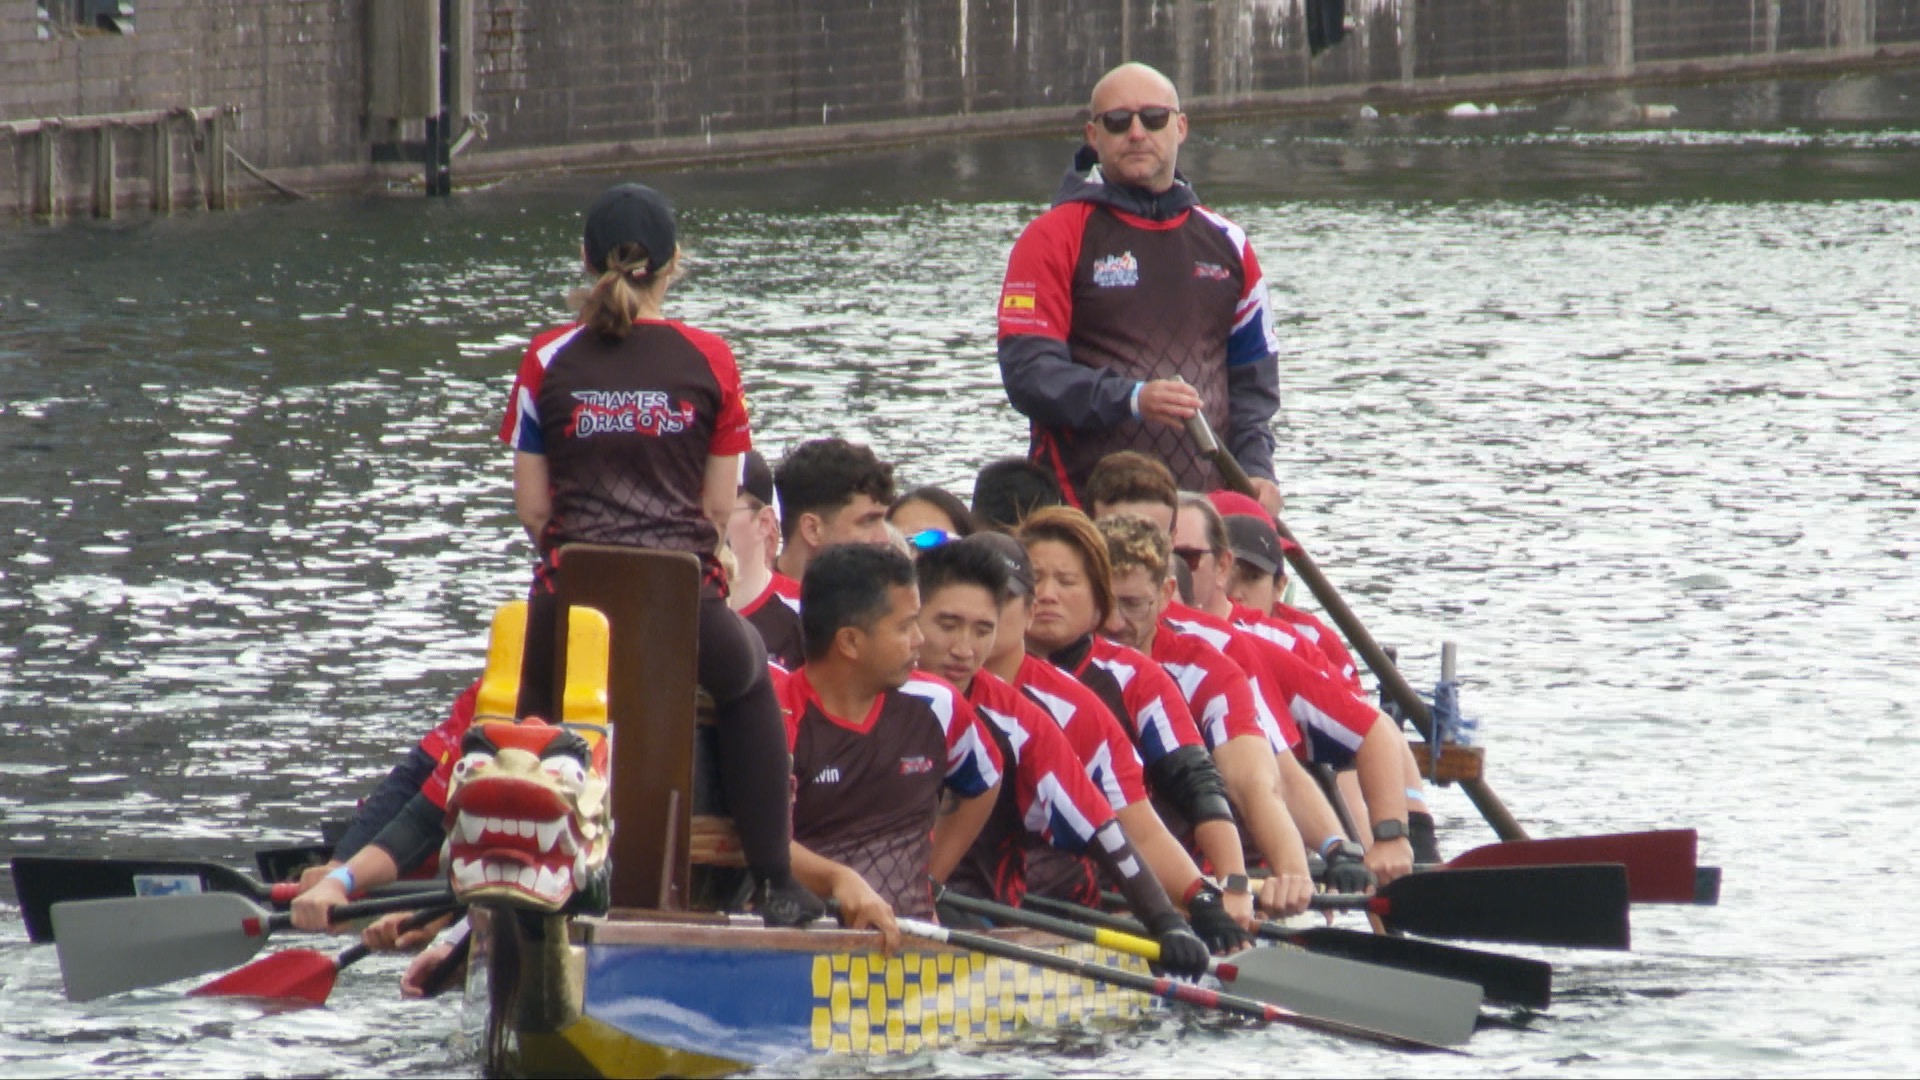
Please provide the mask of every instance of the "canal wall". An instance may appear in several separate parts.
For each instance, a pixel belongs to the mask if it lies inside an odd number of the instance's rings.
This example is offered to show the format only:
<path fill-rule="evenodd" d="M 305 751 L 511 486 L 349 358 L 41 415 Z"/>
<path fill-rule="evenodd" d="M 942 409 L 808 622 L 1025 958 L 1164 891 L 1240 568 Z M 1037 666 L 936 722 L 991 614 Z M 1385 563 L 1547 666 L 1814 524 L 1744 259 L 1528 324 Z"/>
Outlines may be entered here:
<path fill-rule="evenodd" d="M 440 0 L 138 0 L 21 0 L 0 17 L 0 217 L 25 218 L 214 206 L 314 192 L 420 188 L 431 118 L 446 104 L 453 177 L 464 184 L 539 170 L 745 157 L 908 141 L 955 133 L 1069 128 L 1094 79 L 1124 58 L 1152 63 L 1176 79 L 1193 114 L 1311 111 L 1364 102 L 1382 108 L 1599 86 L 1920 65 L 1920 0 L 1346 0 L 1345 40 L 1315 56 L 1308 47 L 1308 0 L 450 0 L 446 93 L 438 78 Z"/>

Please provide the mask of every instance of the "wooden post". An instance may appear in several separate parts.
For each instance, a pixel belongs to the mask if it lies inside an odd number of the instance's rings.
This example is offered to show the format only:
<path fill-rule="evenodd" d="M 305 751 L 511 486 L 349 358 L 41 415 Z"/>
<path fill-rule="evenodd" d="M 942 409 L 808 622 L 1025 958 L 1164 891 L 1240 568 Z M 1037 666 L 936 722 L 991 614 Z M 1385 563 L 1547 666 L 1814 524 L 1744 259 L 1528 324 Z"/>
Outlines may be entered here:
<path fill-rule="evenodd" d="M 151 180 L 150 207 L 156 213 L 170 213 L 173 207 L 173 189 L 171 117 L 162 117 L 151 126 L 151 150 L 152 158 L 150 174 Z"/>
<path fill-rule="evenodd" d="M 115 166 L 113 124 L 103 124 L 95 129 L 95 148 L 93 210 L 95 218 L 112 219 L 115 213 Z"/>
<path fill-rule="evenodd" d="M 41 121 L 36 137 L 34 156 L 34 213 L 47 219 L 57 218 L 60 210 L 57 179 L 57 147 L 61 124 L 55 120 Z"/>

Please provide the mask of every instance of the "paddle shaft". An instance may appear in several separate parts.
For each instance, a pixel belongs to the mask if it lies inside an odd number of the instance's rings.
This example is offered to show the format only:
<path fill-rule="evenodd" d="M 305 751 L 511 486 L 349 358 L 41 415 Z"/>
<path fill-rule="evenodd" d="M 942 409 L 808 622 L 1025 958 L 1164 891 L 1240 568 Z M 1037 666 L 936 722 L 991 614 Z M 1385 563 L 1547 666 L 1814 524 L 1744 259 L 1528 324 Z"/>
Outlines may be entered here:
<path fill-rule="evenodd" d="M 1273 521 L 1278 535 L 1292 542 L 1284 554 L 1347 640 L 1362 657 L 1381 684 L 1437 754 L 1441 742 L 1430 708 L 1399 672 L 1397 667 L 1357 618 L 1287 526 L 1277 515 Z M 1250 479 L 1231 454 L 1219 443 L 1203 415 L 1196 413 L 1187 423 L 1189 434 L 1217 466 L 1228 488 L 1250 497 L 1257 497 Z M 1527 840 L 1528 835 L 1483 778 L 1459 781 L 1461 788 L 1502 840 Z"/>
<path fill-rule="evenodd" d="M 357 919 L 422 909 L 452 907 L 457 903 L 449 890 L 442 889 L 430 892 L 416 892 L 388 897 L 348 902 L 334 907 L 328 913 L 332 923 L 337 924 Z M 268 932 L 285 931 L 293 928 L 291 912 L 274 913 L 266 922 L 265 928 Z"/>
<path fill-rule="evenodd" d="M 1425 1049 L 1446 1049 L 1339 1023 L 1302 1016 L 1282 1008 L 1229 993 L 1213 991 L 1168 978 L 1145 975 L 1104 964 L 1063 955 L 984 935 L 949 929 L 920 920 L 897 919 L 897 927 L 907 935 L 1066 974 L 1174 1001 L 1254 1019 L 1406 1047 Z"/>

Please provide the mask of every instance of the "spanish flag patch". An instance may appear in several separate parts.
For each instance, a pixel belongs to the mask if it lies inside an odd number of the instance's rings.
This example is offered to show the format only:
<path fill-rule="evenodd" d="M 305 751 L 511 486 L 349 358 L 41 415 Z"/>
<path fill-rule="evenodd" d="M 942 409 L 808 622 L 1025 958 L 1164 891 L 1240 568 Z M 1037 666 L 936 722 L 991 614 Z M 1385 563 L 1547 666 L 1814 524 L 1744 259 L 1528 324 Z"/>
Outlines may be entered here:
<path fill-rule="evenodd" d="M 1035 296 L 1030 293 L 1008 293 L 1003 296 L 1002 309 L 1008 311 L 1032 311 L 1035 307 Z"/>

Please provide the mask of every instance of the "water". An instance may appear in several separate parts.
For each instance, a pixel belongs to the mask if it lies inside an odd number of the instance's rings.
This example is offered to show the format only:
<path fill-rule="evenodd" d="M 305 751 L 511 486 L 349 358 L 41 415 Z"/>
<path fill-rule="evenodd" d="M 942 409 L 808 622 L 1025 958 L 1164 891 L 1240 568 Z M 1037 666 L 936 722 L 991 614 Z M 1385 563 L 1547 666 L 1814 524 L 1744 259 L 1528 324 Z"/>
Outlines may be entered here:
<path fill-rule="evenodd" d="M 1436 678 L 1439 643 L 1459 643 L 1467 711 L 1481 716 L 1494 787 L 1536 836 L 1692 825 L 1727 884 L 1718 909 L 1637 908 L 1632 954 L 1555 953 L 1557 1005 L 1525 1030 L 1483 1030 L 1464 1059 L 1408 1058 L 1287 1031 L 1252 1033 L 1174 1016 L 1114 1039 L 1069 1033 L 1015 1050 L 923 1058 L 920 1069 L 963 1073 L 1894 1074 L 1918 1051 L 1912 782 L 1920 484 L 1920 142 L 1914 77 L 1670 93 L 1682 111 L 1661 125 L 1620 120 L 1620 98 L 1593 98 L 1482 117 L 1200 125 L 1183 161 L 1209 202 L 1246 224 L 1272 280 L 1286 349 L 1281 463 L 1291 526 L 1418 685 Z M 379 777 L 478 668 L 490 610 L 524 587 L 528 553 L 511 513 L 506 456 L 493 436 L 521 342 L 552 320 L 575 277 L 575 216 L 605 177 L 515 183 L 444 202 L 346 200 L 0 234 L 0 851 L 204 857 L 244 865 L 257 847 L 307 840 Z M 1071 143 L 1016 139 L 652 178 L 679 200 L 693 273 L 672 299 L 677 315 L 726 334 L 742 360 L 763 447 L 831 433 L 874 442 L 906 481 L 966 489 L 976 463 L 1024 445 L 996 384 L 990 317 L 1007 246 L 1051 190 Z M 399 1003 L 396 960 L 376 957 L 343 975 L 327 1009 L 280 1013 L 155 990 L 80 1006 L 64 1002 L 52 950 L 29 948 L 9 891 L 0 891 L 0 1072 L 23 1075 L 472 1073 L 452 1002 Z M 1462 797 L 1442 791 L 1443 845 L 1454 853 L 1493 839 Z"/>

